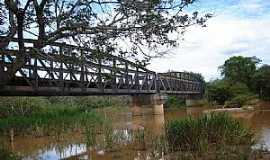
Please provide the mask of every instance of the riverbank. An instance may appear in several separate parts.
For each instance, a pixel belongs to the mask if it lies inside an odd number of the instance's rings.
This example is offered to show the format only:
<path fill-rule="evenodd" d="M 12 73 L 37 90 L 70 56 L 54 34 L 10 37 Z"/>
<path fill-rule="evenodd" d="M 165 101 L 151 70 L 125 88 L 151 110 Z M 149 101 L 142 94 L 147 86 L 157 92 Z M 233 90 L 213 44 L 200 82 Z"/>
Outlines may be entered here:
<path fill-rule="evenodd" d="M 14 131 L 14 135 L 21 134 L 40 136 L 52 134 L 51 130 L 57 130 L 54 128 L 64 128 L 66 131 L 71 130 L 77 130 L 81 125 L 86 124 L 97 123 L 101 123 L 104 118 L 104 112 L 114 112 L 116 109 L 121 112 L 121 108 L 126 108 L 129 99 L 122 100 L 118 97 L 50 97 L 0 97 L 0 134 L 4 135 L 9 134 L 10 130 Z"/>
<path fill-rule="evenodd" d="M 10 142 L 10 132 L 12 128 L 8 128 L 4 136 L 0 137 L 5 140 L 5 145 L 8 145 L 9 150 L 14 152 L 15 154 L 20 153 L 18 156 L 31 158 L 34 159 L 38 157 L 51 156 L 57 156 L 57 159 L 69 157 L 74 157 L 79 158 L 86 157 L 90 155 L 94 156 L 96 160 L 105 159 L 111 160 L 116 158 L 121 160 L 132 159 L 136 158 L 142 160 L 146 157 L 154 156 L 169 157 L 168 159 L 178 158 L 179 160 L 180 155 L 185 155 L 182 159 L 200 160 L 200 157 L 204 157 L 204 159 L 215 160 L 215 154 L 219 158 L 229 157 L 232 152 L 232 157 L 239 156 L 243 153 L 247 157 L 247 152 L 249 156 L 257 156 L 260 154 L 266 157 L 270 153 L 263 151 L 259 151 L 253 152 L 248 149 L 248 153 L 244 148 L 240 151 L 238 147 L 234 147 L 230 145 L 223 145 L 216 149 L 213 145 L 218 143 L 207 145 L 203 141 L 195 141 L 192 143 L 200 144 L 208 147 L 206 154 L 192 150 L 188 152 L 184 151 L 168 152 L 168 144 L 165 135 L 164 125 L 170 121 L 181 120 L 188 121 L 190 117 L 193 117 L 192 123 L 187 123 L 191 128 L 187 127 L 183 133 L 187 133 L 192 137 L 202 137 L 207 134 L 218 133 L 213 131 L 220 130 L 215 127 L 220 127 L 224 121 L 212 120 L 204 122 L 200 119 L 206 107 L 190 107 L 178 109 L 174 108 L 165 109 L 165 115 L 154 115 L 132 116 L 128 106 L 113 106 L 87 109 L 77 106 L 73 103 L 68 103 L 71 105 L 56 105 L 42 112 L 46 115 L 49 113 L 50 116 L 46 116 L 40 114 L 30 113 L 36 117 L 52 118 L 48 124 L 45 120 L 35 118 L 31 123 L 37 125 L 24 125 L 27 129 L 13 128 L 14 137 L 12 145 Z M 253 115 L 246 121 L 255 124 L 253 118 L 262 118 L 256 123 L 260 124 L 268 123 L 268 113 L 264 115 L 260 112 Z M 207 128 L 199 129 L 199 123 L 204 124 L 208 124 L 202 126 L 213 126 L 213 128 Z M 182 134 L 173 131 L 173 137 L 178 137 Z M 245 119 L 248 116 L 236 112 L 235 114 L 240 116 Z M 32 116 L 11 116 L 14 117 L 24 117 L 32 120 Z M 21 124 L 28 121 L 16 120 Z M 59 119 L 55 119 L 51 117 L 59 117 Z M 210 122 L 216 122 L 214 126 Z M 141 152 L 140 156 L 135 154 Z M 178 142 L 183 142 L 183 140 L 178 140 Z M 45 150 L 41 153 L 37 151 Z M 63 157 L 60 155 L 66 155 Z M 260 121 L 265 120 L 265 122 Z"/>

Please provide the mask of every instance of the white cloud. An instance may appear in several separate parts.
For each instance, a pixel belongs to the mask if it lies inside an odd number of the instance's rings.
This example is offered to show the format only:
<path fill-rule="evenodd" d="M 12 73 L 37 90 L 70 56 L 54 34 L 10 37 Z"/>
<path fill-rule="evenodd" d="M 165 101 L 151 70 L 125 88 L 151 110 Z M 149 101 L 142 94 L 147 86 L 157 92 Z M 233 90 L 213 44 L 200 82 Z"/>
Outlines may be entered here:
<path fill-rule="evenodd" d="M 249 19 L 233 17 L 223 15 L 212 18 L 208 23 L 208 27 L 204 28 L 196 27 L 192 27 L 185 35 L 185 41 L 178 48 L 174 50 L 175 54 L 167 58 L 157 59 L 153 60 L 149 68 L 159 72 L 164 72 L 168 70 L 189 71 L 198 72 L 203 74 L 207 80 L 219 77 L 218 66 L 222 65 L 227 58 L 235 55 L 252 56 L 256 56 L 262 59 L 264 63 L 270 63 L 270 24 L 270 20 L 266 19 Z"/>

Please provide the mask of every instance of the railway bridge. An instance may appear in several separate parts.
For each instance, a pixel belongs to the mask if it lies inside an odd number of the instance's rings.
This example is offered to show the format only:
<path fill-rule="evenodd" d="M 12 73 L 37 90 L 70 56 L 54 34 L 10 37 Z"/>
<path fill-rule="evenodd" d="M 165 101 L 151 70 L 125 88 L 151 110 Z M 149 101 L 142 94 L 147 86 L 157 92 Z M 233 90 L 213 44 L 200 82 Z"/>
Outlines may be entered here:
<path fill-rule="evenodd" d="M 157 73 L 146 68 L 139 64 L 120 57 L 95 51 L 89 48 L 55 42 L 47 45 L 41 49 L 35 49 L 36 40 L 28 39 L 24 39 L 25 50 L 23 52 L 19 51 L 17 46 L 18 40 L 14 38 L 7 47 L 0 49 L 0 96 L 75 96 L 98 95 L 130 95 L 134 97 L 134 103 L 138 104 L 147 103 L 162 103 L 162 101 L 168 94 L 178 95 L 190 99 L 197 99 L 201 97 L 203 90 L 203 83 L 197 75 L 183 72 L 179 72 Z"/>

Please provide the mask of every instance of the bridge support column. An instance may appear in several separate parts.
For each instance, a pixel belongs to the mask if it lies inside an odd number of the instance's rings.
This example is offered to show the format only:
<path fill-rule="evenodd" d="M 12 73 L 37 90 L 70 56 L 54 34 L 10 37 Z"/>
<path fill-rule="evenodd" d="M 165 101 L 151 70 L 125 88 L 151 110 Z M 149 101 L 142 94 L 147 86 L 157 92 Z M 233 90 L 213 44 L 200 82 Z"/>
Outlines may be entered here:
<path fill-rule="evenodd" d="M 132 111 L 132 115 L 143 115 L 148 114 L 159 115 L 163 115 L 164 113 L 163 109 L 163 105 L 166 99 L 166 96 L 159 94 L 152 94 L 150 95 L 138 95 L 132 96 L 132 105 L 131 109 Z"/>

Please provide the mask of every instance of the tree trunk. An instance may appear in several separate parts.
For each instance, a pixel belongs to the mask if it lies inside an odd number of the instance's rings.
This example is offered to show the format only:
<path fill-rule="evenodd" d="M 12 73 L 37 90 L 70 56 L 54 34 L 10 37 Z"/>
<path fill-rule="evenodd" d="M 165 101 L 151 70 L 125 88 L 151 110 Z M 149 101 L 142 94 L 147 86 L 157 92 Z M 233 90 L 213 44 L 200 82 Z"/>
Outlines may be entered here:
<path fill-rule="evenodd" d="M 35 44 L 35 48 L 41 49 L 44 45 L 45 33 L 45 24 L 44 20 L 43 9 L 38 9 L 37 12 L 37 22 L 39 26 L 39 32 L 37 44 Z"/>
<path fill-rule="evenodd" d="M 17 21 L 17 30 L 18 42 L 19 50 L 15 60 L 12 66 L 8 70 L 8 79 L 12 79 L 13 78 L 15 74 L 25 62 L 26 58 L 25 53 L 24 38 L 23 33 L 24 21 L 24 17 L 25 13 L 23 9 L 20 9 L 16 15 Z"/>
<path fill-rule="evenodd" d="M 19 54 L 22 54 L 20 55 L 24 54 L 25 49 L 23 39 L 24 39 L 23 32 L 24 15 L 24 11 L 23 10 L 19 10 L 18 14 L 16 15 L 17 17 L 17 30 L 18 40 L 19 50 Z"/>

